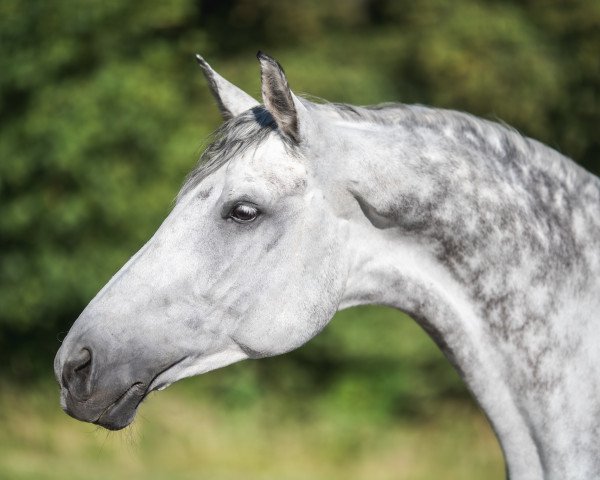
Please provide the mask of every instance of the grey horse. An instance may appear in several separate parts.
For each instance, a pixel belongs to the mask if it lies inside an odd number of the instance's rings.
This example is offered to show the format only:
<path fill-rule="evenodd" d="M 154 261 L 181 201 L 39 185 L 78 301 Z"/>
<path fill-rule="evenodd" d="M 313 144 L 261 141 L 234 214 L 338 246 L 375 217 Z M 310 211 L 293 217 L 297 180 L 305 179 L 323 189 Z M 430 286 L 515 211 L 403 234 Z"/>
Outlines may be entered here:
<path fill-rule="evenodd" d="M 600 180 L 557 152 L 502 125 L 459 112 L 398 104 L 364 107 L 312 102 L 294 95 L 278 62 L 259 52 L 262 86 L 262 104 L 217 74 L 201 57 L 197 58 L 226 121 L 183 186 L 172 211 L 146 245 L 130 259 L 86 307 L 63 342 L 54 362 L 64 410 L 75 418 L 115 430 L 128 426 L 147 393 L 163 388 L 184 377 L 200 374 L 245 359 L 277 355 L 297 348 L 319 333 L 339 309 L 364 304 L 390 305 L 410 314 L 433 338 L 462 377 L 489 418 L 502 447 L 510 479 L 600 479 Z"/>

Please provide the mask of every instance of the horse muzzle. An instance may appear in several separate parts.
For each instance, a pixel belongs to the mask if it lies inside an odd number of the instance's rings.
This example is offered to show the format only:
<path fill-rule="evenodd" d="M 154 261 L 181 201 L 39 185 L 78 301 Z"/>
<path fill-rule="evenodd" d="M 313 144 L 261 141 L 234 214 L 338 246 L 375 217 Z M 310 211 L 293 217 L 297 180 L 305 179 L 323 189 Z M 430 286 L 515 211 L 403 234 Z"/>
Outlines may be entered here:
<path fill-rule="evenodd" d="M 118 430 L 127 426 L 133 421 L 138 407 L 149 392 L 149 382 L 134 381 L 119 373 L 119 368 L 103 367 L 104 372 L 100 372 L 100 365 L 90 347 L 75 349 L 67 355 L 65 361 L 60 360 L 60 350 L 55 360 L 55 371 L 56 377 L 61 387 L 61 406 L 67 414 L 79 420 L 99 425 L 110 430 Z"/>

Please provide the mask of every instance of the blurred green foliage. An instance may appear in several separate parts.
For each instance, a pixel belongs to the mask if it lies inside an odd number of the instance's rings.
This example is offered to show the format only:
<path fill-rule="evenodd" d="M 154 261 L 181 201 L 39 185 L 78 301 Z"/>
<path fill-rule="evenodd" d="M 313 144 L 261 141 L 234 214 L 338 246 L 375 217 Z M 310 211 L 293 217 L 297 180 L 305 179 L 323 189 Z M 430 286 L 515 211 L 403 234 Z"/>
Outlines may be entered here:
<path fill-rule="evenodd" d="M 600 173 L 600 104 L 600 2 L 584 0 L 559 1 L 389 0 L 283 1 L 265 0 L 188 0 L 116 2 L 97 0 L 64 0 L 42 1 L 4 0 L 0 3 L 0 354 L 4 375 L 26 379 L 50 374 L 51 359 L 70 324 L 102 285 L 148 238 L 168 212 L 184 176 L 192 168 L 208 135 L 221 121 L 192 56 L 198 50 L 226 77 L 256 96 L 260 88 L 255 52 L 261 48 L 278 58 L 285 67 L 294 90 L 336 101 L 364 104 L 398 100 L 454 108 L 506 122 L 574 158 L 590 170 Z M 233 367 L 227 373 L 206 378 L 213 394 L 232 406 L 252 403 L 267 384 L 302 409 L 302 396 L 319 391 L 325 408 L 370 411 L 388 415 L 427 412 L 428 399 L 465 394 L 462 386 L 432 343 L 399 313 L 371 308 L 344 312 L 321 336 L 294 354 Z"/>

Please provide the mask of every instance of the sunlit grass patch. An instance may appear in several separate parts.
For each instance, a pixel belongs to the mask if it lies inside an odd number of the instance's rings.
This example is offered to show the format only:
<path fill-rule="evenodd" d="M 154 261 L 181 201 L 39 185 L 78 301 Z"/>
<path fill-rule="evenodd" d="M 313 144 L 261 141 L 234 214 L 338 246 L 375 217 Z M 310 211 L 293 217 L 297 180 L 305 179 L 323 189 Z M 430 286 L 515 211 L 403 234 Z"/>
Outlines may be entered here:
<path fill-rule="evenodd" d="M 202 397 L 191 399 L 186 382 L 151 397 L 143 406 L 133 426 L 121 432 L 113 433 L 70 419 L 58 408 L 56 388 L 45 385 L 29 389 L 19 389 L 3 386 L 0 396 L 0 479 L 104 479 L 108 478 L 147 479 L 332 479 L 426 479 L 430 478 L 459 479 L 503 479 L 503 467 L 497 443 L 485 419 L 471 404 L 463 402 L 443 403 L 433 418 L 416 421 L 389 418 L 388 422 L 371 422 L 368 416 L 357 414 L 354 421 L 345 413 L 337 415 L 330 408 L 320 409 L 316 399 L 311 407 L 318 413 L 303 418 L 283 415 L 285 409 L 272 408 L 273 400 L 268 393 L 244 410 L 225 408 Z"/>

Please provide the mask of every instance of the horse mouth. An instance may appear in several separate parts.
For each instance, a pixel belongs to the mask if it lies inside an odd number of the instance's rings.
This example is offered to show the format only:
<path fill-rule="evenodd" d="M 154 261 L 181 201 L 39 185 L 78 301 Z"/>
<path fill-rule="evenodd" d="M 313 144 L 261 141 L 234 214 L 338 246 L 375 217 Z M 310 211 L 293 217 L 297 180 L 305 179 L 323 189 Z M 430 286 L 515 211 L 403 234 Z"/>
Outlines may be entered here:
<path fill-rule="evenodd" d="M 112 431 L 121 430 L 130 424 L 134 418 L 138 407 L 147 395 L 149 391 L 143 383 L 137 382 L 130 387 L 115 401 L 103 410 L 97 419 L 91 422 Z"/>
<path fill-rule="evenodd" d="M 184 357 L 168 365 L 154 376 L 149 383 L 137 382 L 133 384 L 118 398 L 101 412 L 99 416 L 92 423 L 113 431 L 122 429 L 128 426 L 134 420 L 138 407 L 142 402 L 151 392 L 165 387 L 168 383 L 157 382 L 161 376 L 169 371 L 174 367 L 184 361 L 188 357 Z"/>

